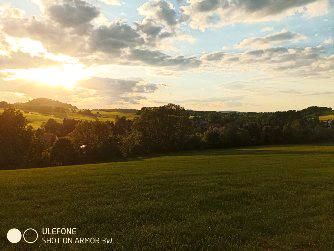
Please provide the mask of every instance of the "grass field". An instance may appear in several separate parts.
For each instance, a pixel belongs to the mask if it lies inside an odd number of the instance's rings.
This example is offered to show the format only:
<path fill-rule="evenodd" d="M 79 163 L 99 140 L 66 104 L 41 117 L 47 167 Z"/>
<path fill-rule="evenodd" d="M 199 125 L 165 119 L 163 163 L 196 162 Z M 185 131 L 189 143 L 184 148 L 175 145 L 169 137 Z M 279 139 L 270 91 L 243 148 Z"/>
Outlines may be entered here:
<path fill-rule="evenodd" d="M 29 247 L 56 247 L 50 244 L 46 246 L 40 240 L 35 244 L 9 244 L 5 237 L 8 229 L 15 227 L 19 229 L 34 228 L 39 230 L 43 227 L 78 227 L 78 236 L 113 237 L 112 247 L 116 249 L 203 249 L 259 249 L 334 250 L 334 146 L 282 146 L 196 152 L 134 160 L 127 162 L 121 162 L 35 169 L 0 171 L 1 222 L 0 237 L 0 249 L 8 249 L 16 246 L 25 249 Z M 80 246 L 73 244 L 72 249 L 106 248 L 111 246 L 101 244 Z"/>
<path fill-rule="evenodd" d="M 334 120 L 334 114 L 332 115 L 321 116 L 319 117 L 320 121 L 323 121 Z"/>
<path fill-rule="evenodd" d="M 38 129 L 43 123 L 47 122 L 50 118 L 54 119 L 58 122 L 63 122 L 61 121 L 65 118 L 69 118 L 79 120 L 93 121 L 97 119 L 96 118 L 91 116 L 87 116 L 77 113 L 74 112 L 65 114 L 53 115 L 43 114 L 36 112 L 26 112 L 22 111 L 23 115 L 27 118 L 29 125 L 31 125 L 34 129 Z M 101 116 L 102 117 L 98 117 L 98 120 L 103 121 L 114 121 L 116 118 L 116 116 L 121 117 L 125 117 L 129 119 L 133 119 L 137 116 L 136 115 L 132 113 L 126 113 L 114 111 L 101 111 L 99 112 Z M 98 112 L 94 110 L 92 111 L 95 115 Z M 2 113 L 4 109 L 0 109 L 0 113 Z"/>

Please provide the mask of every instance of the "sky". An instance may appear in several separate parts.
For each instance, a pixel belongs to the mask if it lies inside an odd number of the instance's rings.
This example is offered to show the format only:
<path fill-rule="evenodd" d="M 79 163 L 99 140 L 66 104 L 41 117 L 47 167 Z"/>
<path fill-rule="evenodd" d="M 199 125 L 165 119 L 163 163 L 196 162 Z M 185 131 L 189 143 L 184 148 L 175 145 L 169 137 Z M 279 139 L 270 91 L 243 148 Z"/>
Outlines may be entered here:
<path fill-rule="evenodd" d="M 0 0 L 0 99 L 9 102 L 25 102 L 34 98 L 44 97 L 70 103 L 81 108 L 140 108 L 144 106 L 158 106 L 170 103 L 178 104 L 188 109 L 227 111 L 270 111 L 302 109 L 312 105 L 334 107 L 334 0 L 148 0 Z"/>

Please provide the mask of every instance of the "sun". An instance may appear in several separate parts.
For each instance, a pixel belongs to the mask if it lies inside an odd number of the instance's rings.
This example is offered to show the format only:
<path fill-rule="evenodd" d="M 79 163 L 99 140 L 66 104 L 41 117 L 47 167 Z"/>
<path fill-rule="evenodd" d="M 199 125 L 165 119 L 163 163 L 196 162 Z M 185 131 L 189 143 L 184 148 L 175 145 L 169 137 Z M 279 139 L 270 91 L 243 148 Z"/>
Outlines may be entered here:
<path fill-rule="evenodd" d="M 31 69 L 13 70 L 10 71 L 11 74 L 10 79 L 19 79 L 26 80 L 45 85 L 56 87 L 63 87 L 68 89 L 72 89 L 76 84 L 80 80 L 87 78 L 88 73 L 81 64 L 65 64 L 59 67 L 34 68 Z"/>

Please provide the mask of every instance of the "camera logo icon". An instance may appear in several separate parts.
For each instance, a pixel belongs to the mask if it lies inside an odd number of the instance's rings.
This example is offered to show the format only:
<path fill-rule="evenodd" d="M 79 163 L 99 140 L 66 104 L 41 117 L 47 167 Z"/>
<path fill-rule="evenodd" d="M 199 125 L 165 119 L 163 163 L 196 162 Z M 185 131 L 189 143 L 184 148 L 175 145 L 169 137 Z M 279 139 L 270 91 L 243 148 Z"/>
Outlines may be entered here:
<path fill-rule="evenodd" d="M 8 241 L 14 244 L 20 242 L 22 238 L 27 243 L 31 244 L 36 242 L 38 238 L 38 233 L 35 229 L 31 228 L 26 229 L 22 234 L 20 230 L 15 228 L 11 228 L 7 233 L 7 237 Z"/>

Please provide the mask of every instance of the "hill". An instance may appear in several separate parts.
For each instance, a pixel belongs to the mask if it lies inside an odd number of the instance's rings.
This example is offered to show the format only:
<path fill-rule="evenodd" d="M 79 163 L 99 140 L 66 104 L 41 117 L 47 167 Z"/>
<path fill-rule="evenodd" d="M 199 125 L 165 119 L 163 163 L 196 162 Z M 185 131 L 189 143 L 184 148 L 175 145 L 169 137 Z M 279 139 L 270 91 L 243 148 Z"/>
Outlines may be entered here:
<path fill-rule="evenodd" d="M 79 109 L 75 106 L 55 100 L 44 98 L 37 98 L 24 103 L 20 103 L 10 104 L 6 102 L 0 102 L 0 114 L 5 108 L 12 107 L 21 110 L 31 126 L 36 129 L 40 127 L 44 123 L 51 119 L 61 122 L 65 118 L 69 118 L 79 120 L 86 120 L 90 121 L 94 120 L 107 121 L 114 121 L 118 115 L 118 117 L 125 117 L 129 119 L 132 119 L 136 117 L 137 110 L 133 109 L 109 109 L 83 110 Z"/>
<path fill-rule="evenodd" d="M 58 101 L 50 99 L 44 98 L 37 98 L 24 103 L 15 103 L 14 106 L 15 107 L 24 111 L 30 111 L 43 113 L 50 114 L 58 112 L 65 112 L 79 110 L 76 106 Z"/>
<path fill-rule="evenodd" d="M 195 250 L 199 249 L 256 250 L 334 250 L 333 182 L 334 178 L 334 146 L 281 146 L 279 147 L 245 148 L 239 149 L 195 152 L 123 162 L 8 171 L 0 171 L 0 195 L 2 199 L 1 210 L 0 249 L 13 249 L 5 239 L 6 231 L 11 228 L 25 229 L 32 227 L 40 231 L 42 227 L 77 227 L 77 237 L 88 237 L 113 238 L 112 248 L 129 250 L 138 249 L 158 250 L 175 249 Z M 40 238 L 35 244 L 27 245 L 20 243 L 15 245 L 23 250 L 38 247 L 44 249 L 54 248 L 65 249 L 66 247 L 59 244 L 44 245 Z M 105 244 L 77 245 L 71 244 L 71 249 L 108 249 Z"/>

